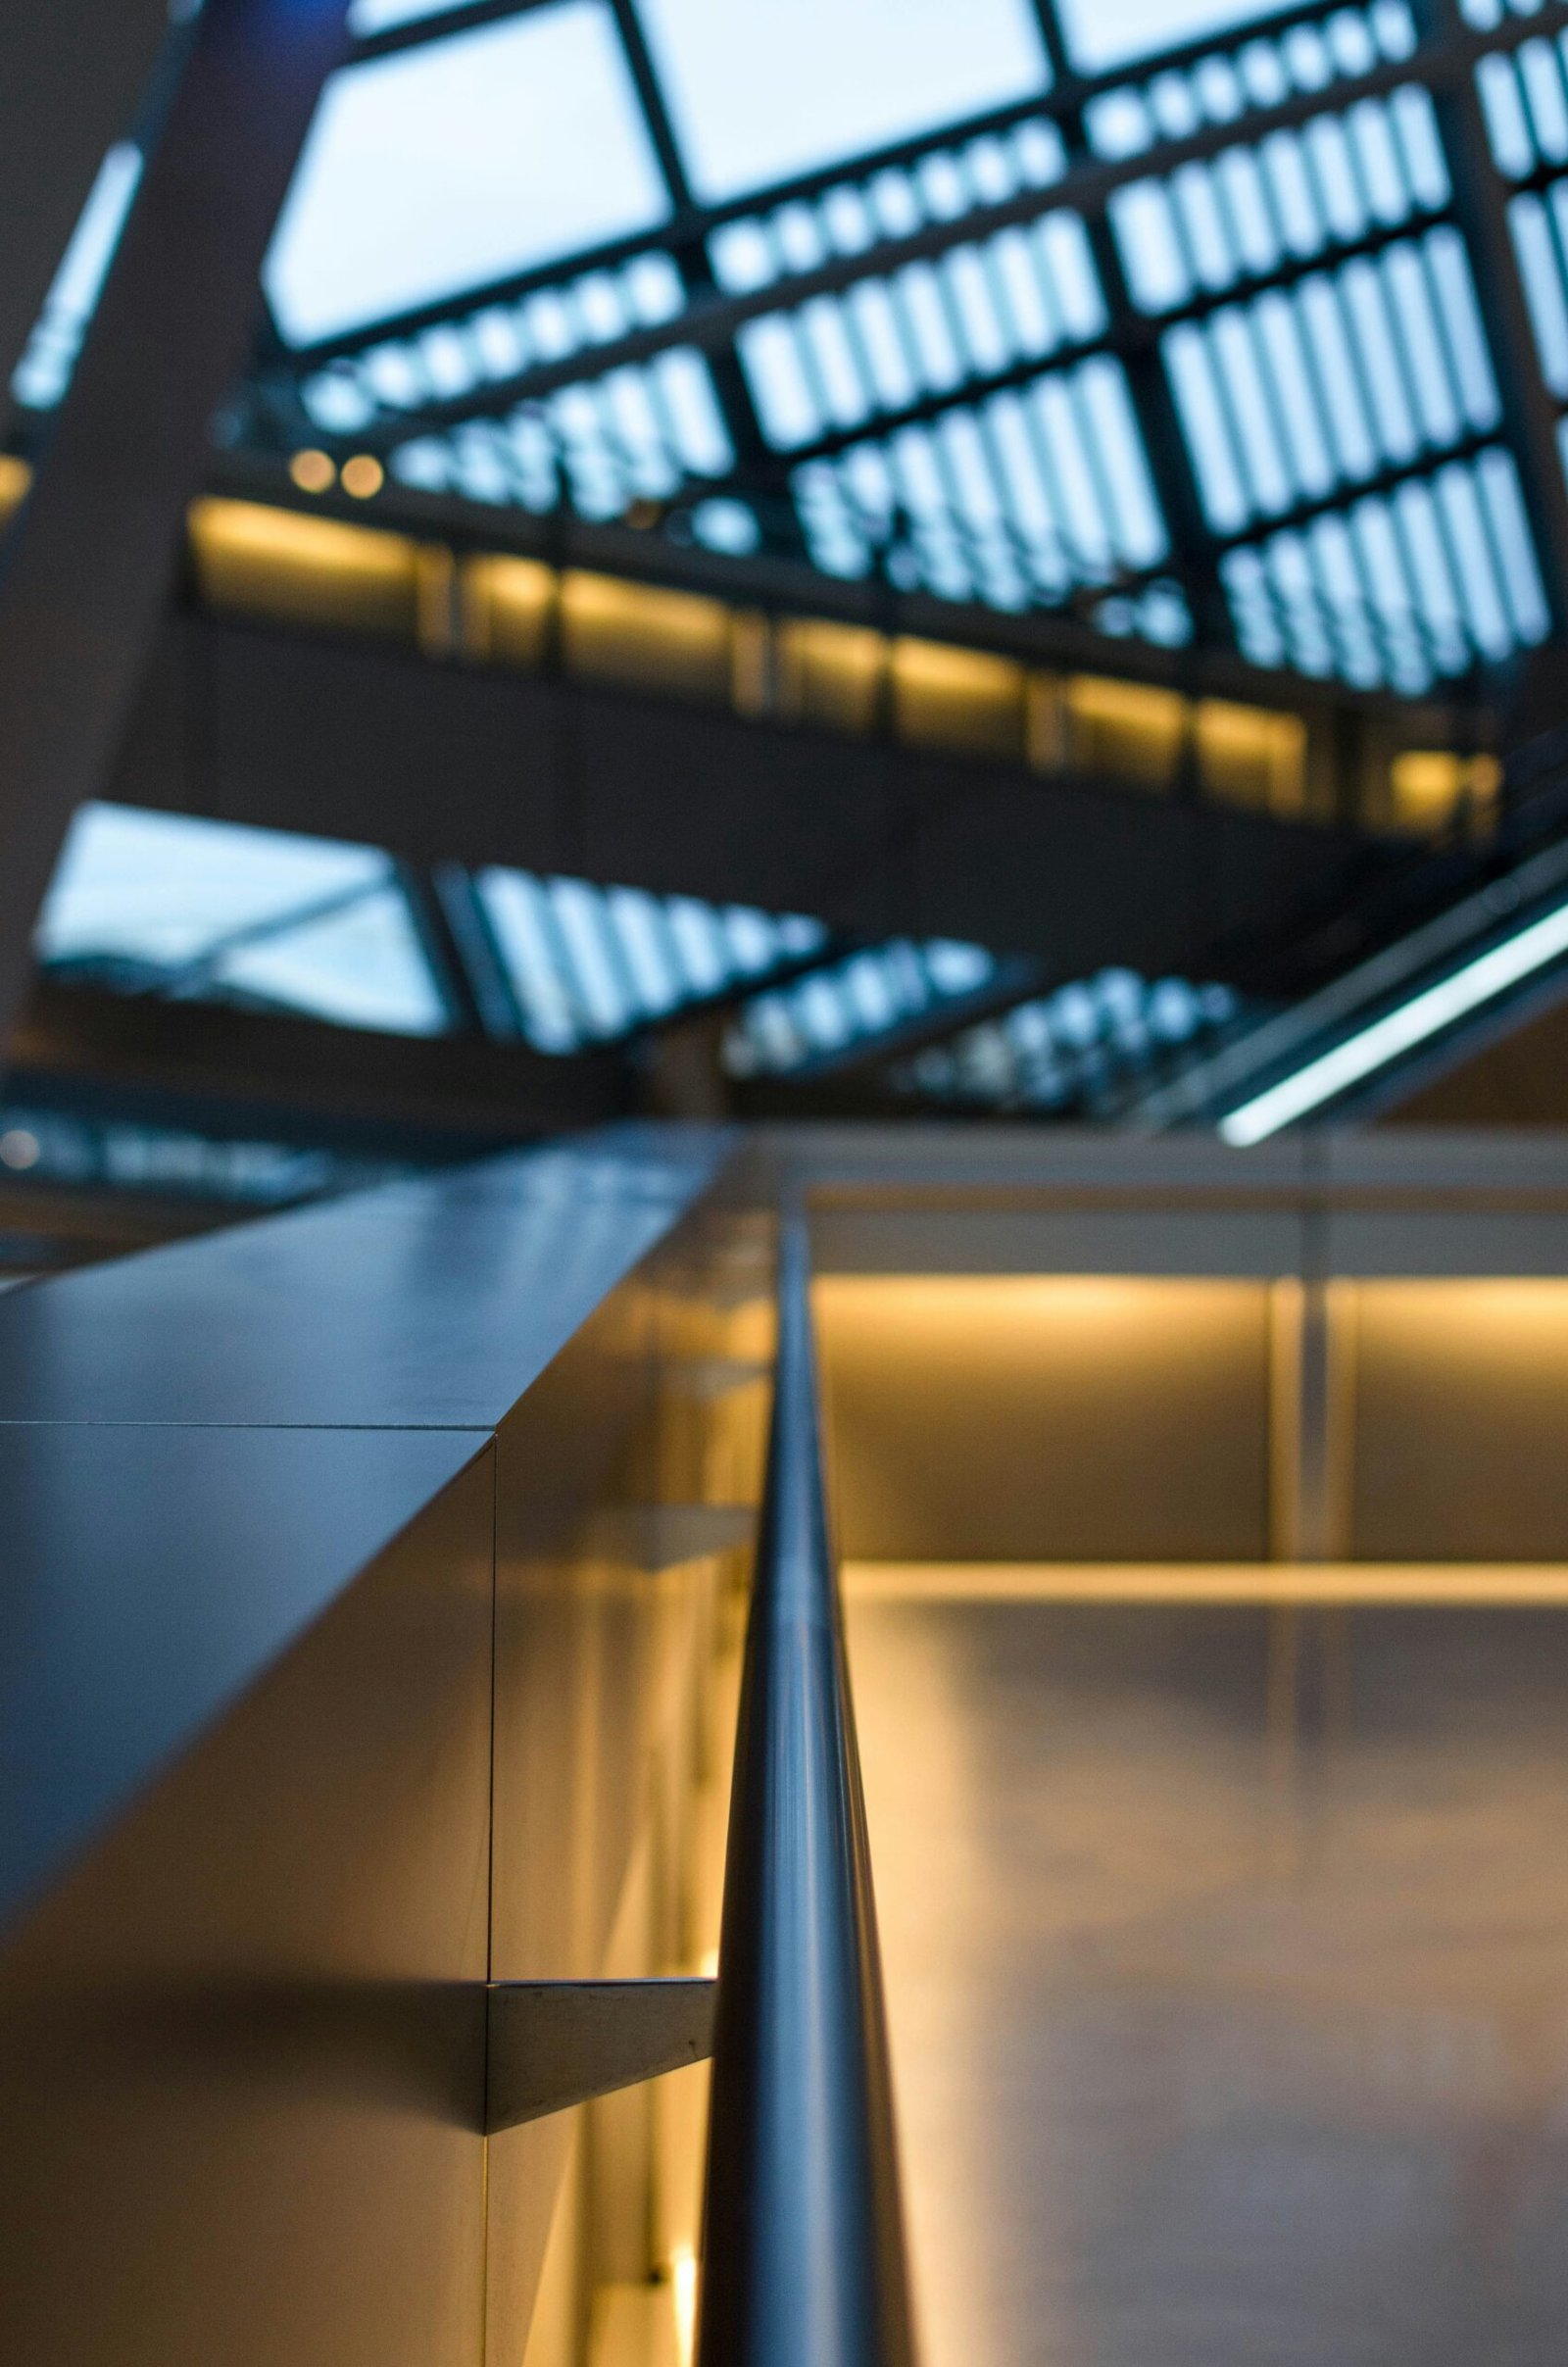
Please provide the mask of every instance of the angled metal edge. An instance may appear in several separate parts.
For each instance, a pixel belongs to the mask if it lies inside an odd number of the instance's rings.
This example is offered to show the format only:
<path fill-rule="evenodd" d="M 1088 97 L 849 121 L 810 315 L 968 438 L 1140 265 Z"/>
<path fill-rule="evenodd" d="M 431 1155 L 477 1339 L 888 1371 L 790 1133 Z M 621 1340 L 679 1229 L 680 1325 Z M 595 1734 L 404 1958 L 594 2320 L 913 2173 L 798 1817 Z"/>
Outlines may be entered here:
<path fill-rule="evenodd" d="M 716 1982 L 709 1977 L 633 1980 L 493 1983 L 487 1989 L 488 2041 L 485 2129 L 488 2135 L 708 2058 L 711 2054 Z"/>

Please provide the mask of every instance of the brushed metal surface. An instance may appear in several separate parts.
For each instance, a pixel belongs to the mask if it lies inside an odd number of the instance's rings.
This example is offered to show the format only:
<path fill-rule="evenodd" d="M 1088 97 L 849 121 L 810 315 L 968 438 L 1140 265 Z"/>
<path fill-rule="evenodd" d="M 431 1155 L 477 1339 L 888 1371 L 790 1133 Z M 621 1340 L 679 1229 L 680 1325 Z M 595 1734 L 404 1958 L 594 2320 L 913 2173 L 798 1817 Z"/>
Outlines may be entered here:
<path fill-rule="evenodd" d="M 928 2367 L 1551 2367 L 1562 2356 L 1568 2156 L 1561 2100 L 1568 2083 L 1568 1610 L 1364 1607 L 1311 1611 L 1109 1604 L 856 1602 L 848 1618 L 886 1970 L 913 2261 Z"/>
<path fill-rule="evenodd" d="M 0 1425 L 0 1502 L 6 1509 L 0 1555 L 0 1933 L 94 1834 L 131 1805 L 145 1786 L 265 1672 L 440 1489 L 486 1449 L 483 1434 L 196 1429 L 81 1424 Z"/>
<path fill-rule="evenodd" d="M 826 1401 L 833 1429 L 835 1515 L 844 1554 L 861 1559 L 1258 1559 L 1268 1548 L 1268 1293 L 1254 1282 L 1109 1276 L 829 1276 L 815 1286 Z"/>
<path fill-rule="evenodd" d="M 484 2139 L 497 1521 L 509 1540 L 497 1796 L 498 1960 L 554 1976 L 595 1972 L 669 1789 L 671 1702 L 691 1682 L 710 1566 L 649 1571 L 645 1507 L 693 1496 L 659 1455 L 660 1256 L 729 1153 L 719 1129 L 631 1127 L 239 1228 L 186 1258 L 159 1253 L 17 1295 L 0 1347 L 0 1498 L 8 1509 L 0 1606 L 0 1907 L 12 1924 L 0 1956 L 0 2355 L 49 2367 L 475 2367 L 487 2341 L 520 2358 L 572 2122 L 561 2114 Z M 610 1970 L 657 1970 L 658 1919 L 651 1910 Z M 583 1545 L 609 1507 L 610 1551 Z"/>
<path fill-rule="evenodd" d="M 493 1475 L 487 1448 L 441 1491 L 34 1908 L 0 1961 L 0 2350 L 32 2367 L 473 2367 L 482 2342 L 484 1974 L 486 1970 Z M 369 1468 L 384 1504 L 392 1454 L 424 1458 L 423 1486 L 439 1442 L 146 1432 L 139 1439 L 149 1477 L 162 1449 L 169 1491 L 189 1490 L 182 1546 L 208 1593 L 267 1588 L 269 1562 L 328 1516 L 329 1480 Z M 244 1488 L 264 1544 L 221 1574 L 202 1547 L 204 1454 Z M 126 1662 L 123 1621 L 102 1638 L 126 1702 L 179 1649 L 167 1623 L 143 1663 Z M 99 1590 L 151 1591 L 150 1559 L 116 1568 L 106 1555 Z"/>
<path fill-rule="evenodd" d="M 672 1358 L 721 1350 L 724 1329 L 706 1299 L 710 1217 L 700 1209 L 580 1329 L 497 1431 L 496 1703 L 491 1980 L 581 1981 L 671 1971 L 685 1961 L 684 1935 L 669 1924 L 667 1895 L 682 1853 L 677 1797 L 693 1776 L 692 1692 L 709 1647 L 713 1579 L 711 1562 L 649 1568 L 648 1506 L 700 1501 L 711 1405 L 685 1399 L 671 1406 L 660 1383 Z M 488 2356 L 521 2357 L 574 2122 L 557 2114 L 505 2129 L 489 2145 Z M 649 2194 L 624 2166 L 646 2152 L 647 2100 L 630 2096 L 591 2106 L 583 2133 L 589 2198 L 583 2236 L 588 2249 L 614 2254 L 626 2276 L 648 2274 Z M 621 2204 L 593 2196 L 603 2169 Z"/>
<path fill-rule="evenodd" d="M 722 1128 L 628 1125 L 330 1203 L 65 1277 L 0 1300 L 0 1420 L 411 1427 L 494 1427 L 607 1296 L 694 1203 L 727 1158 L 732 1139 Z"/>

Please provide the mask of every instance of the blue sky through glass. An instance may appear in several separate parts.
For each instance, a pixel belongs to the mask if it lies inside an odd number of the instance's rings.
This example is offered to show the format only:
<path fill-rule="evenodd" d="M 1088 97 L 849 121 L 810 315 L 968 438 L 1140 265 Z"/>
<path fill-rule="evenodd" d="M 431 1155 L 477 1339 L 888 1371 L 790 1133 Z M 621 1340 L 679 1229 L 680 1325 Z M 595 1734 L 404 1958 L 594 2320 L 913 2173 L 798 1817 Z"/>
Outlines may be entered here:
<path fill-rule="evenodd" d="M 668 203 L 612 20 L 600 0 L 562 0 L 560 4 L 347 70 L 334 78 L 323 97 L 266 266 L 266 287 L 281 331 L 294 344 L 308 344 L 662 221 Z"/>
<path fill-rule="evenodd" d="M 1223 34 L 1280 14 L 1289 0 L 1056 0 L 1057 14 L 1073 64 L 1085 74 L 1110 71 L 1190 41 Z"/>
<path fill-rule="evenodd" d="M 638 8 L 669 103 L 694 191 L 709 201 L 720 200 L 1026 97 L 1046 86 L 1049 74 L 1037 21 L 1023 0 L 638 0 Z"/>

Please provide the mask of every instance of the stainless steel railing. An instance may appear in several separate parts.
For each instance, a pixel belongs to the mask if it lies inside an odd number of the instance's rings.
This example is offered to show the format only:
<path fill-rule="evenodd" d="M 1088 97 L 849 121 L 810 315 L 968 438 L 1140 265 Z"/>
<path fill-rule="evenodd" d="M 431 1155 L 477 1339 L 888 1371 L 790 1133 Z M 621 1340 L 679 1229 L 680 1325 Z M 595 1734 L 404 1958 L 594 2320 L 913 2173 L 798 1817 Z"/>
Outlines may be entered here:
<path fill-rule="evenodd" d="M 726 1872 L 704 2235 L 699 2367 L 909 2367 L 913 2355 L 880 1969 L 862 1795 L 826 1508 L 804 1221 L 790 1220 L 781 1241 L 775 1394 L 755 1586 L 745 1654 Z"/>

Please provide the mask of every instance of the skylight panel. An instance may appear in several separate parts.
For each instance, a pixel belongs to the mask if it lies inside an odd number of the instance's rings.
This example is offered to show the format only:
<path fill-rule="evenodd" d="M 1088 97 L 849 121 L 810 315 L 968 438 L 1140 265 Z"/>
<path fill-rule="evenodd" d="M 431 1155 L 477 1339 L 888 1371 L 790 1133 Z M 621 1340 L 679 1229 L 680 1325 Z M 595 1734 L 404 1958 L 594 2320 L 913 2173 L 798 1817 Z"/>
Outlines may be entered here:
<path fill-rule="evenodd" d="M 234 950 L 214 962 L 212 984 L 342 1024 L 406 1035 L 428 1036 L 446 1032 L 449 1022 L 402 894 L 390 886 L 346 908 Z"/>
<path fill-rule="evenodd" d="M 655 366 L 654 379 L 667 412 L 673 446 L 685 468 L 698 475 L 722 476 L 735 467 L 735 457 L 720 412 L 706 359 L 692 348 L 677 348 L 660 356 Z"/>
<path fill-rule="evenodd" d="M 263 277 L 280 329 L 295 346 L 331 337 L 656 224 L 669 206 L 612 21 L 602 0 L 557 0 L 557 4 L 344 70 L 325 90 L 274 237 Z"/>
<path fill-rule="evenodd" d="M 775 447 L 786 450 L 809 441 L 819 432 L 819 416 L 793 328 L 783 317 L 767 316 L 746 324 L 739 332 L 737 342 L 764 434 Z"/>
<path fill-rule="evenodd" d="M 1512 456 L 1495 448 L 1482 455 L 1476 466 L 1476 479 L 1498 560 L 1504 595 L 1514 632 L 1520 643 L 1530 646 L 1546 639 L 1550 621 Z"/>
<path fill-rule="evenodd" d="M 646 1011 L 657 1017 L 678 1005 L 682 990 L 672 965 L 667 934 L 657 899 L 643 890 L 621 888 L 609 891 L 606 908 L 618 936 L 621 956 Z"/>
<path fill-rule="evenodd" d="M 353 0 L 349 15 L 350 29 L 357 39 L 363 39 L 433 16 L 439 15 L 466 4 L 466 0 Z"/>
<path fill-rule="evenodd" d="M 1279 14 L 1289 0 L 1057 0 L 1057 11 L 1074 65 L 1085 74 L 1109 71 L 1210 35 L 1221 35 Z"/>
<path fill-rule="evenodd" d="M 908 352 L 888 288 L 883 282 L 862 282 L 849 293 L 849 308 L 856 324 L 877 401 L 887 409 L 904 409 L 913 398 L 916 391 Z"/>
<path fill-rule="evenodd" d="M 493 867 L 477 875 L 475 885 L 496 937 L 516 998 L 527 1039 L 540 1051 L 559 1055 L 576 1050 L 586 1033 L 553 910 L 542 884 L 530 874 Z"/>
<path fill-rule="evenodd" d="M 1154 181 L 1140 181 L 1114 192 L 1110 205 L 1111 218 L 1133 300 L 1142 310 L 1153 314 L 1166 311 L 1183 302 L 1191 285 L 1167 192 Z"/>
<path fill-rule="evenodd" d="M 1024 99 L 1048 86 L 1049 70 L 1037 22 L 1025 0 L 636 0 L 667 97 L 692 184 L 699 197 L 715 203 Z"/>
<path fill-rule="evenodd" d="M 1536 335 L 1543 372 L 1551 392 L 1560 401 L 1568 400 L 1568 303 L 1551 228 L 1544 206 L 1534 198 L 1520 198 L 1509 208 L 1509 219 Z"/>
<path fill-rule="evenodd" d="M 551 882 L 549 891 L 564 950 L 569 960 L 582 1004 L 594 1033 L 608 1037 L 625 1030 L 637 1011 L 607 919 L 602 892 L 584 881 L 559 878 Z"/>
<path fill-rule="evenodd" d="M 729 971 L 722 932 L 713 909 L 692 897 L 673 897 L 665 905 L 675 951 L 684 971 L 689 992 L 699 996 L 716 993 L 724 986 Z"/>
<path fill-rule="evenodd" d="M 168 968 L 201 959 L 219 939 L 338 897 L 373 889 L 389 875 L 387 858 L 377 851 L 277 832 L 89 803 L 74 819 L 40 917 L 36 949 L 44 962 L 122 957 Z"/>

